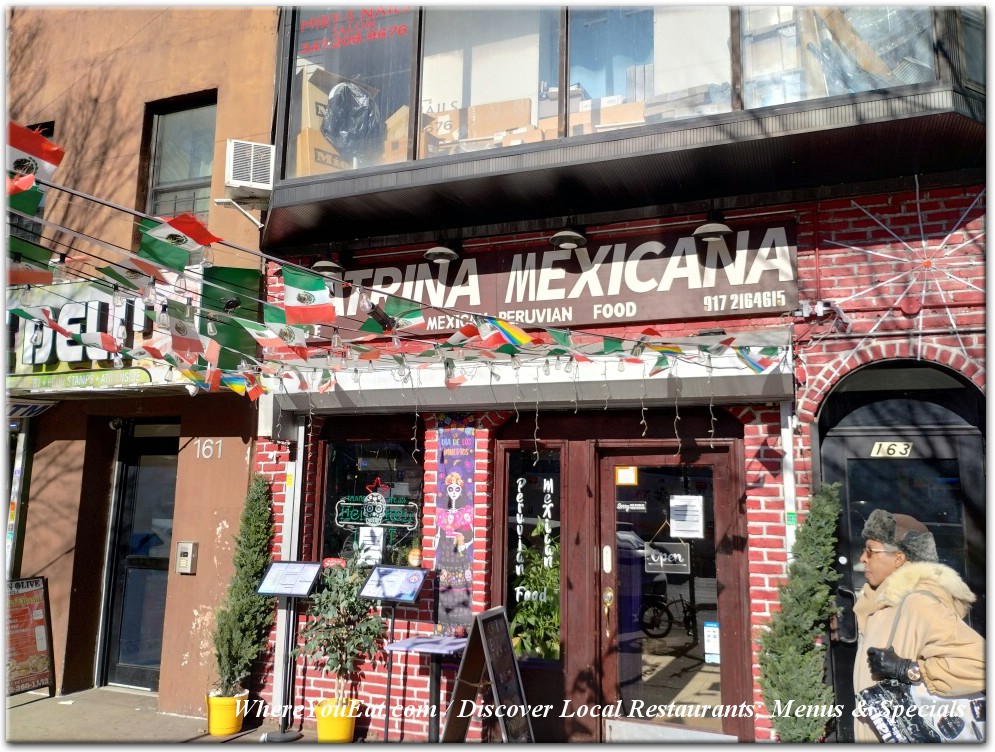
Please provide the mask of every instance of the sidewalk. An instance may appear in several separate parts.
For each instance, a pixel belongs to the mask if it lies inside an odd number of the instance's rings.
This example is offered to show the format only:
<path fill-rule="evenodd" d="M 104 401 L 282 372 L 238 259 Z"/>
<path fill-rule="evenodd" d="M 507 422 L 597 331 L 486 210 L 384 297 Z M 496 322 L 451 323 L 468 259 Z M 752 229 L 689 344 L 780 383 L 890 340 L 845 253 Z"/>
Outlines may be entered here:
<path fill-rule="evenodd" d="M 254 719 L 247 720 L 242 732 L 234 736 L 214 737 L 207 734 L 207 719 L 158 713 L 156 695 L 138 691 L 114 688 L 97 688 L 58 697 L 48 697 L 47 691 L 23 693 L 7 698 L 5 736 L 8 743 L 38 742 L 61 743 L 101 742 L 108 743 L 159 743 L 190 742 L 194 743 L 259 742 L 264 734 L 280 730 L 274 720 L 261 725 Z M 317 742 L 314 729 L 304 728 L 304 736 L 298 743 Z"/>

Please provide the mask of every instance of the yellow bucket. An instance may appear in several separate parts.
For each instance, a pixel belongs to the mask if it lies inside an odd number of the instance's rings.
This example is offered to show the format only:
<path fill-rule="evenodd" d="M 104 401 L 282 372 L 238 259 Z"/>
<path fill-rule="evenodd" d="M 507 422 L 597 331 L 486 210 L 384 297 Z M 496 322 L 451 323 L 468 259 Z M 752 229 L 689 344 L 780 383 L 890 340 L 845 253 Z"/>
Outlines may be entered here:
<path fill-rule="evenodd" d="M 333 699 L 326 699 L 319 702 L 315 707 L 315 714 L 317 725 L 318 742 L 339 743 L 349 743 L 353 741 L 356 717 L 358 716 L 360 701 L 356 699 L 348 699 L 343 704 Z"/>
<path fill-rule="evenodd" d="M 207 695 L 208 721 L 208 731 L 211 736 L 228 736 L 241 731 L 249 692 L 245 691 L 236 697 L 213 696 Z"/>

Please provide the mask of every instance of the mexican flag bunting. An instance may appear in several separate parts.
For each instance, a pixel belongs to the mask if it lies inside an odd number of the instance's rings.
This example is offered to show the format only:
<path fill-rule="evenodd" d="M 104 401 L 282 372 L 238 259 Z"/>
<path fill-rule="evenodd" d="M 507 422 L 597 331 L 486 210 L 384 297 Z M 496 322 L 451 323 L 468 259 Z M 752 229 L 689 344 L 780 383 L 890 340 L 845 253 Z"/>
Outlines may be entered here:
<path fill-rule="evenodd" d="M 47 325 L 55 331 L 68 339 L 72 339 L 73 333 L 58 324 L 58 322 L 52 318 L 51 309 L 48 307 L 40 307 L 39 310 Z"/>
<path fill-rule="evenodd" d="M 335 386 L 335 380 L 332 372 L 328 369 L 322 369 L 319 381 L 317 385 L 317 389 L 318 393 L 324 393 Z"/>
<path fill-rule="evenodd" d="M 243 376 L 246 383 L 246 396 L 253 402 L 263 395 L 266 391 L 253 374 L 244 371 Z"/>
<path fill-rule="evenodd" d="M 94 348 L 107 353 L 116 353 L 120 352 L 120 343 L 111 335 L 104 332 L 84 332 L 77 334 L 72 334 L 70 338 L 74 341 L 89 348 Z M 95 359 L 103 359 L 100 355 L 96 355 Z"/>
<path fill-rule="evenodd" d="M 133 256 L 95 269 L 113 284 L 117 284 L 125 289 L 133 290 L 139 293 L 143 293 L 147 286 L 150 279 L 159 284 L 166 285 L 166 280 L 157 266 L 137 257 Z"/>
<path fill-rule="evenodd" d="M 167 303 L 167 309 L 170 325 L 171 349 L 188 360 L 194 360 L 197 355 L 201 355 L 204 351 L 202 343 L 195 324 L 189 317 L 188 308 L 185 304 L 170 299 Z"/>
<path fill-rule="evenodd" d="M 267 349 L 274 349 L 286 346 L 287 344 L 278 334 L 264 324 L 236 317 L 231 318 L 240 325 L 250 334 L 260 347 Z"/>
<path fill-rule="evenodd" d="M 472 322 L 464 325 L 451 335 L 447 341 L 441 346 L 456 347 L 461 346 L 479 336 L 479 331 L 476 323 Z"/>
<path fill-rule="evenodd" d="M 34 175 L 17 176 L 12 180 L 9 175 L 6 177 L 7 197 L 8 207 L 14 210 L 30 216 L 36 216 L 43 197 L 40 187 L 36 185 Z"/>
<path fill-rule="evenodd" d="M 8 127 L 7 152 L 7 174 L 11 177 L 28 175 L 37 176 L 43 180 L 50 181 L 64 157 L 64 151 L 39 133 L 9 120 Z"/>
<path fill-rule="evenodd" d="M 163 220 L 150 220 L 144 219 L 140 222 L 141 240 L 138 256 L 147 259 L 160 266 L 182 273 L 187 266 L 197 262 L 191 260 L 191 255 L 202 252 L 204 246 L 222 240 L 215 236 L 192 214 L 183 214 L 176 217 Z"/>
<path fill-rule="evenodd" d="M 669 367 L 669 357 L 665 354 L 661 353 L 654 364 L 649 373 L 649 376 L 654 376 L 661 372 Z"/>
<path fill-rule="evenodd" d="M 298 382 L 297 387 L 299 391 L 306 391 L 308 388 L 308 383 L 299 368 L 293 365 L 287 365 L 286 368 L 287 369 L 282 378 L 285 379 L 296 376 Z"/>
<path fill-rule="evenodd" d="M 269 328 L 275 331 L 286 346 L 302 349 L 306 347 L 306 339 L 308 332 L 305 327 L 293 325 L 288 321 L 286 310 L 273 305 L 263 303 L 263 322 Z"/>
<path fill-rule="evenodd" d="M 425 323 L 422 307 L 418 304 L 391 295 L 384 303 L 384 310 L 387 315 L 395 320 L 395 330 L 407 328 L 423 327 Z"/>
<path fill-rule="evenodd" d="M 283 267 L 284 287 L 284 305 L 286 313 L 286 324 L 329 324 L 335 321 L 336 311 L 324 277 L 287 265 Z"/>

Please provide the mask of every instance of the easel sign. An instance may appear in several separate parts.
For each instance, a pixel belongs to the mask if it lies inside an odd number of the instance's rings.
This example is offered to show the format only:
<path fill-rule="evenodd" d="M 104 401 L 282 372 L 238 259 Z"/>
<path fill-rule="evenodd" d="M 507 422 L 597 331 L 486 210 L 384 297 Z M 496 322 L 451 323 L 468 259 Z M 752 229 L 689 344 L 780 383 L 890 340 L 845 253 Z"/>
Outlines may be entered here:
<path fill-rule="evenodd" d="M 258 595 L 294 598 L 304 598 L 310 595 L 322 567 L 321 562 L 273 561 L 269 565 L 261 583 L 257 589 Z"/>
<path fill-rule="evenodd" d="M 474 620 L 457 676 L 441 741 L 445 743 L 464 741 L 473 714 L 461 714 L 464 700 L 475 701 L 486 667 L 495 707 L 517 708 L 513 711 L 496 713 L 504 742 L 513 743 L 534 743 L 534 738 L 520 674 L 511 641 L 510 628 L 504 606 L 499 606 L 477 614 Z"/>
<path fill-rule="evenodd" d="M 55 676 L 52 651 L 52 637 L 47 578 L 12 579 L 7 582 L 7 696 L 44 687 L 48 688 L 50 697 L 55 695 Z"/>

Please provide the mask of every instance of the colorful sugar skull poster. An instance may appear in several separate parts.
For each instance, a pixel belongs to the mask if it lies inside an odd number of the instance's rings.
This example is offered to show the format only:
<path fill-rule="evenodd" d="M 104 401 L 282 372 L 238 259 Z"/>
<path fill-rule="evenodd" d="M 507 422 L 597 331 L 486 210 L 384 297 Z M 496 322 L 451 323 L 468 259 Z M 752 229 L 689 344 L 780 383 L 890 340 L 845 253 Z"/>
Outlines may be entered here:
<path fill-rule="evenodd" d="M 472 623 L 472 586 L 474 499 L 474 430 L 471 419 L 465 416 L 441 416 L 439 423 L 439 452 L 437 488 L 435 560 L 439 590 L 436 633 L 452 636 L 466 636 Z"/>

